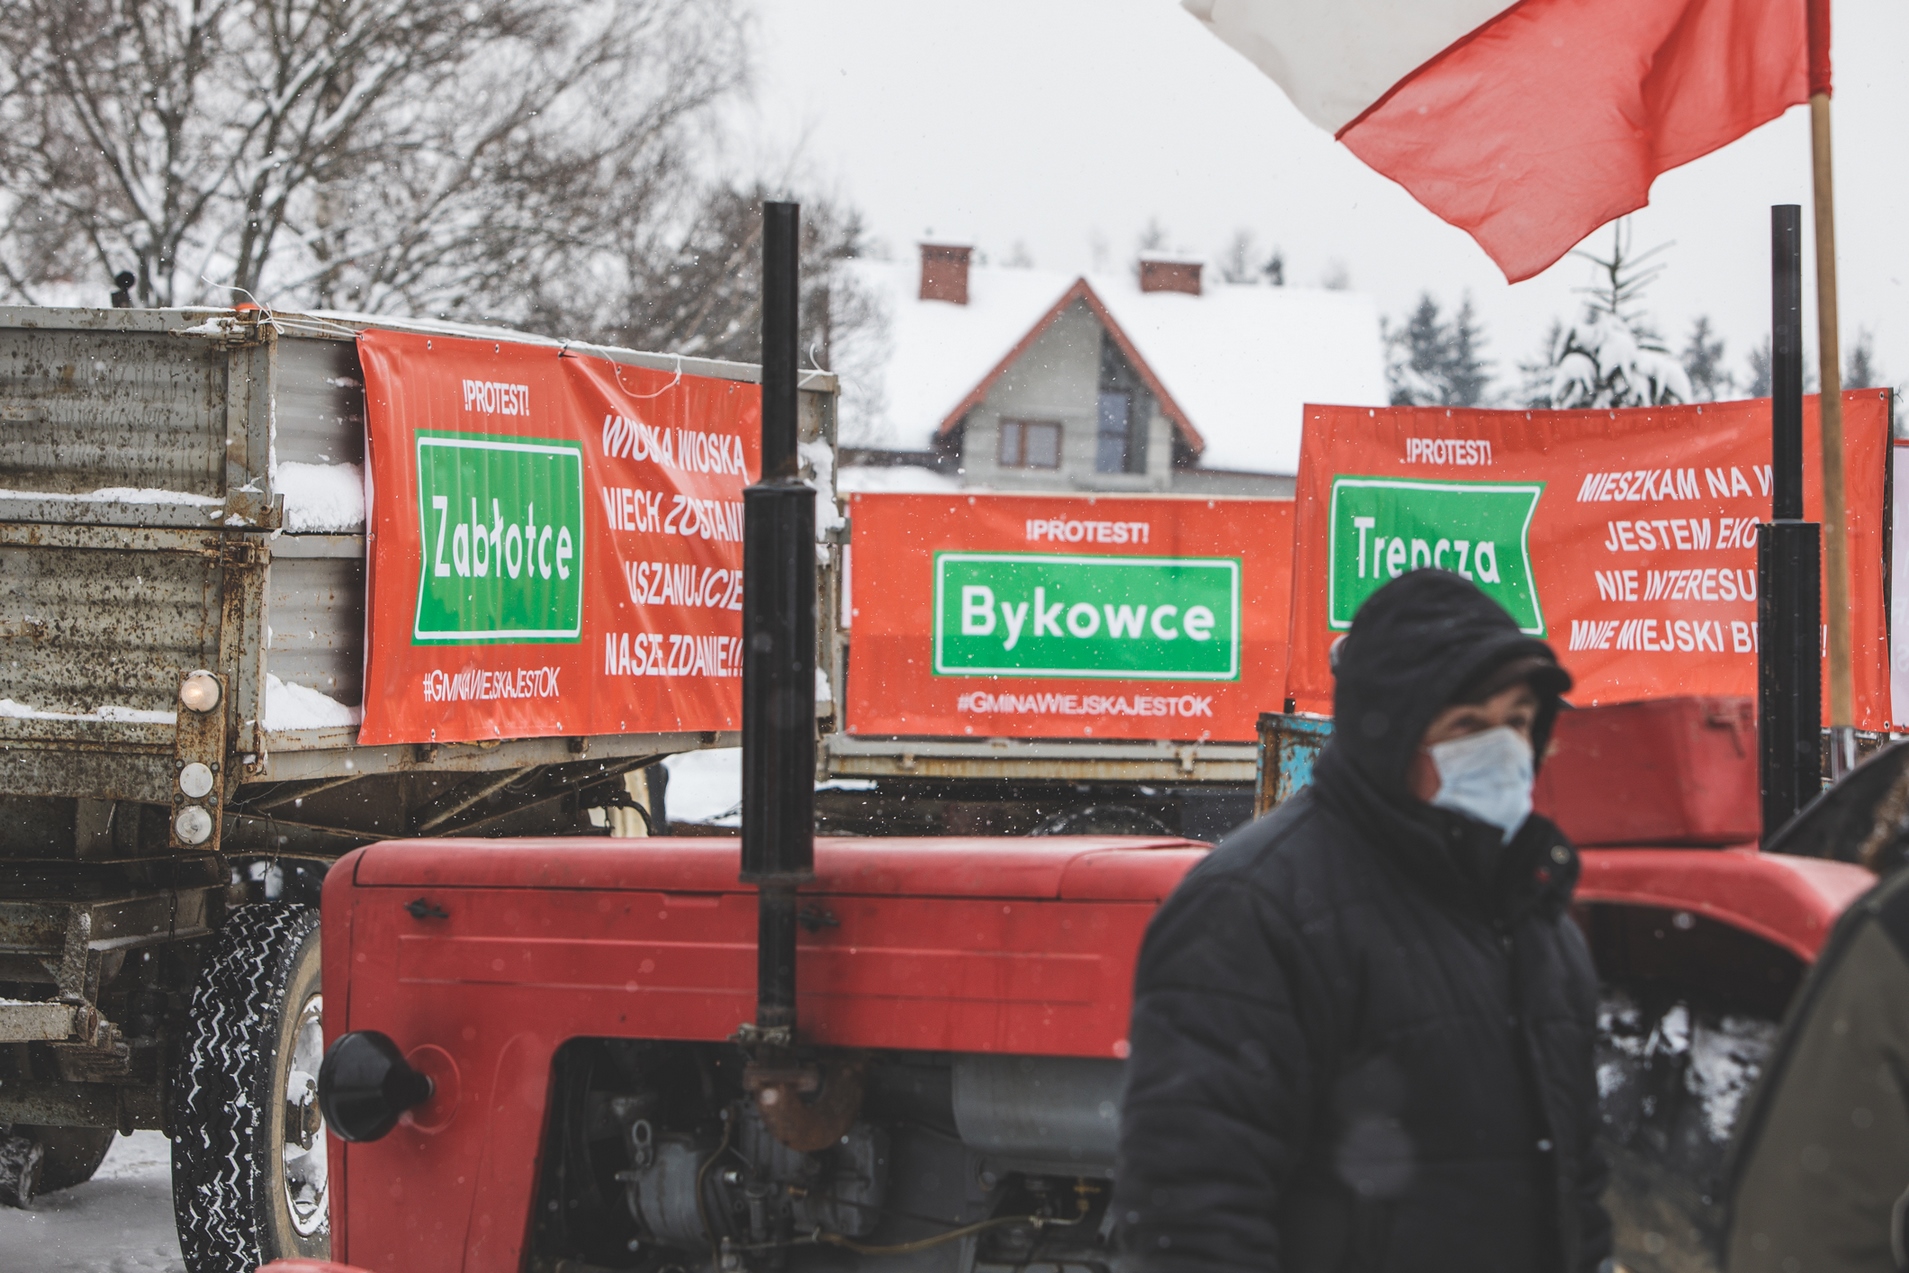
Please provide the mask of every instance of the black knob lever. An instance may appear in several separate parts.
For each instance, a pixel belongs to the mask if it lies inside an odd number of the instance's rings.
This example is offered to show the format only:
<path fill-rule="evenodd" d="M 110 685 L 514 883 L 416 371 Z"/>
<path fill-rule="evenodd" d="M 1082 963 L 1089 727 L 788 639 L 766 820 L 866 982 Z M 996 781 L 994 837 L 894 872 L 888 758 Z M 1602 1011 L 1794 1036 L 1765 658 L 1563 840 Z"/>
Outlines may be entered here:
<path fill-rule="evenodd" d="M 433 1080 L 408 1064 L 394 1041 L 378 1031 L 354 1031 L 339 1037 L 324 1057 L 318 1078 L 318 1103 L 328 1128 L 346 1142 L 373 1142 L 389 1133 L 403 1113 L 429 1100 L 434 1092 Z"/>

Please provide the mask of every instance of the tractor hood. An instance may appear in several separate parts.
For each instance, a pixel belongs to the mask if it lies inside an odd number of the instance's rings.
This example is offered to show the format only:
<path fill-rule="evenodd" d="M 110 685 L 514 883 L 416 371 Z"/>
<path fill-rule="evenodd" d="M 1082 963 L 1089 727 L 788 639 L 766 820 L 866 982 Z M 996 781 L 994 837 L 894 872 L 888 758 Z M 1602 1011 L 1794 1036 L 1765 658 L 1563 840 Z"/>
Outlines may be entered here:
<path fill-rule="evenodd" d="M 802 888 L 803 895 L 993 898 L 1034 900 L 1159 902 L 1206 851 L 1206 844 L 1174 837 L 1050 837 L 818 838 L 815 849 L 815 882 Z M 360 888 L 585 890 L 754 895 L 753 887 L 739 883 L 740 841 L 726 838 L 556 839 L 513 840 L 457 839 L 394 841 L 369 846 L 350 859 L 350 879 Z"/>

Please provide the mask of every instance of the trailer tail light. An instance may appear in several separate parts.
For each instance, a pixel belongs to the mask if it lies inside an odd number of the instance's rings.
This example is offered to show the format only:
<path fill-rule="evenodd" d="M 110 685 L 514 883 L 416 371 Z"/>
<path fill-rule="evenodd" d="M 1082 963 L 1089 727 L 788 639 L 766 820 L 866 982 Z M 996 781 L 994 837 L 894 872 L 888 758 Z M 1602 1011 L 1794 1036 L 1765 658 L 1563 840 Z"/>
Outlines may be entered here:
<path fill-rule="evenodd" d="M 218 677 L 210 671 L 201 669 L 189 673 L 182 681 L 179 693 L 181 703 L 189 710 L 199 713 L 209 713 L 218 706 L 222 698 L 222 686 Z"/>
<path fill-rule="evenodd" d="M 179 773 L 178 783 L 181 791 L 188 799 L 201 800 L 210 793 L 214 784 L 214 777 L 211 768 L 203 762 L 195 761 L 183 765 Z"/>
<path fill-rule="evenodd" d="M 226 768 L 227 713 L 224 709 L 226 683 L 222 676 L 205 668 L 185 672 L 179 680 L 178 701 L 184 710 L 176 714 L 174 733 L 175 784 L 172 799 L 171 838 L 174 848 L 216 852 L 219 848 Z"/>
<path fill-rule="evenodd" d="M 174 834 L 184 844 L 195 847 L 203 844 L 211 838 L 214 828 L 213 816 L 203 807 L 198 805 L 188 805 L 179 811 L 174 820 Z"/>

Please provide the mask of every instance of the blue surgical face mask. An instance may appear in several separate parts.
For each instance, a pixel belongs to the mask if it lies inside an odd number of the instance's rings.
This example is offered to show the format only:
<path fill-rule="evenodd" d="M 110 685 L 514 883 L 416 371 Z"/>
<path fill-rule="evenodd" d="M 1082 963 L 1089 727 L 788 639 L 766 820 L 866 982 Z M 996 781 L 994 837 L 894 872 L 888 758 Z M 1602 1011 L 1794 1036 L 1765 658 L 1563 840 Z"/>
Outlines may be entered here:
<path fill-rule="evenodd" d="M 1531 813 L 1534 761 L 1531 744 L 1520 732 L 1508 726 L 1501 726 L 1426 747 L 1440 778 L 1440 786 L 1430 803 L 1500 828 L 1507 842 Z"/>

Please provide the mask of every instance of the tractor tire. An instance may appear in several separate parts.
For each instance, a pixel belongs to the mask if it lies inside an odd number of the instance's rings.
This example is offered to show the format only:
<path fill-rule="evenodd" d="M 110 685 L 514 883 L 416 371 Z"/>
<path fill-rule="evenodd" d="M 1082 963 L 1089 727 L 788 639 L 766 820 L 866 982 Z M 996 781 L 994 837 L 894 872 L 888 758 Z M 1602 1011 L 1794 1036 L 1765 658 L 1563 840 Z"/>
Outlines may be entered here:
<path fill-rule="evenodd" d="M 1636 1273 L 1717 1273 L 1722 1232 L 1725 1159 L 1735 1124 L 1776 1041 L 1778 1022 L 1752 1014 L 1728 1012 L 1676 994 L 1607 986 L 1601 995 L 1597 1065 L 1603 1128 L 1600 1144 L 1612 1171 L 1604 1205 L 1612 1217 L 1618 1262 Z"/>
<path fill-rule="evenodd" d="M 1141 809 L 1129 805 L 1107 804 L 1068 810 L 1050 817 L 1027 834 L 1035 836 L 1114 835 L 1149 835 L 1162 836 L 1172 834 L 1162 821 Z"/>
<path fill-rule="evenodd" d="M 327 1259 L 330 1249 L 325 1136 L 315 1103 L 315 1078 L 322 1059 L 322 995 L 318 912 L 309 907 L 264 903 L 236 909 L 211 943 L 194 992 L 172 1095 L 173 1198 L 179 1238 L 188 1273 L 248 1273 L 277 1259 Z"/>
<path fill-rule="evenodd" d="M 102 1163 L 111 1147 L 116 1131 L 109 1128 L 34 1126 L 21 1126 L 14 1130 L 31 1136 L 44 1147 L 38 1191 L 43 1194 L 74 1187 L 91 1179 Z"/>

